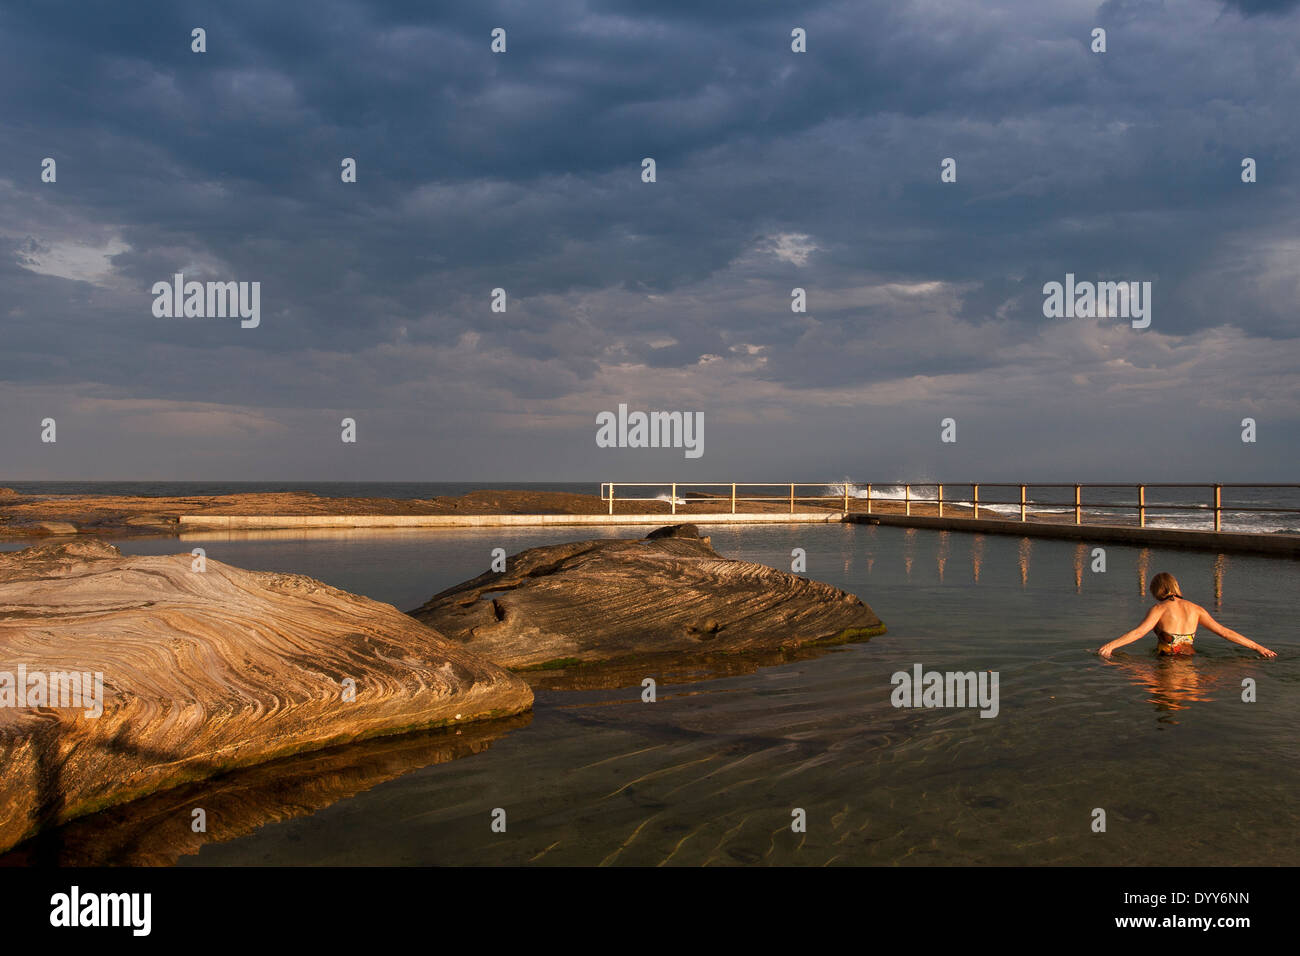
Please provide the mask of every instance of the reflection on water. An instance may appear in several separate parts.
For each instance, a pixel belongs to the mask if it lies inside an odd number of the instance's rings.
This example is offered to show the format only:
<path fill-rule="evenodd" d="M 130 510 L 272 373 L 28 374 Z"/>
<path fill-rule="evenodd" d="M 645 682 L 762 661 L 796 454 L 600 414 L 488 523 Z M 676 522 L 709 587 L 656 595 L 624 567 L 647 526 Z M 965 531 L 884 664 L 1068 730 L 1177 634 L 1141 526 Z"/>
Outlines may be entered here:
<path fill-rule="evenodd" d="M 615 690 L 625 688 L 641 688 L 646 677 L 654 679 L 657 685 L 695 683 L 755 673 L 758 669 L 814 659 L 839 646 L 831 642 L 784 648 L 755 649 L 729 653 L 692 654 L 675 652 L 671 654 L 646 654 L 605 662 L 586 663 L 574 666 L 520 672 L 535 690 Z M 870 638 L 864 638 L 851 643 L 862 643 Z"/>
<path fill-rule="evenodd" d="M 1142 548 L 1139 552 L 1136 566 L 1137 580 L 1137 593 L 1141 596 L 1145 596 L 1148 592 L 1148 585 L 1151 575 L 1149 570 L 1151 553 L 1149 548 Z"/>
<path fill-rule="evenodd" d="M 1220 553 L 1216 558 L 1214 565 L 1214 597 L 1216 610 L 1222 608 L 1223 590 L 1223 581 L 1226 564 L 1226 556 Z"/>
<path fill-rule="evenodd" d="M 149 866 L 174 864 L 183 856 L 197 854 L 205 844 L 228 841 L 250 833 L 268 824 L 309 814 L 415 770 L 481 753 L 506 732 L 527 726 L 533 720 L 530 713 L 508 718 L 470 723 L 454 731 L 440 730 L 376 739 L 287 758 L 163 792 L 70 823 L 39 836 L 0 857 L 0 865 L 102 866 L 107 865 Z M 196 829 L 196 810 L 203 810 L 203 829 Z"/>
<path fill-rule="evenodd" d="M 1158 722 L 1176 724 L 1175 713 L 1185 709 L 1195 702 L 1208 702 L 1214 700 L 1211 691 L 1219 681 L 1217 673 L 1204 673 L 1194 655 L 1156 655 L 1154 659 L 1146 660 L 1137 659 L 1113 660 L 1107 663 L 1123 672 L 1135 684 L 1152 694 L 1148 701 L 1156 707 Z"/>
<path fill-rule="evenodd" d="M 1030 562 L 1033 544 L 1033 539 L 1027 538 L 1020 538 L 1019 549 L 1019 563 L 1021 578 L 1021 584 L 1022 588 L 1028 586 L 1028 579 Z"/>

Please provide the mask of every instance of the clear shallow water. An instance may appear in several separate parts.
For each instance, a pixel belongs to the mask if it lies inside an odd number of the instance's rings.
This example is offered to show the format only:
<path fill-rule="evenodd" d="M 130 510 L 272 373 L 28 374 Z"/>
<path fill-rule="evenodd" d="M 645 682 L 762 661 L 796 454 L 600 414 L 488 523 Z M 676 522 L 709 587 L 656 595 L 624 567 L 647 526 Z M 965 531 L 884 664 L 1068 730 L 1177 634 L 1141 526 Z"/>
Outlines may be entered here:
<path fill-rule="evenodd" d="M 1073 543 L 853 525 L 708 529 L 719 552 L 787 568 L 792 547 L 808 550 L 808 574 L 861 595 L 890 627 L 884 637 L 749 674 L 682 684 L 660 683 L 657 703 L 641 703 L 639 687 L 600 691 L 538 691 L 533 719 L 450 761 L 424 767 L 420 758 L 342 789 L 343 797 L 270 812 L 246 836 L 205 844 L 180 864 L 936 864 L 1101 864 L 1174 865 L 1296 864 L 1300 755 L 1294 718 L 1300 698 L 1300 656 L 1289 614 L 1300 564 L 1272 559 L 1110 546 L 1105 574 L 1092 573 L 1090 549 Z M 203 546 L 209 557 L 244 567 L 304 573 L 406 609 L 487 567 L 490 551 L 644 531 L 554 528 L 214 536 L 122 541 L 127 553 L 171 553 Z M 1144 582 L 1159 569 L 1178 575 L 1185 593 L 1231 626 L 1280 653 L 1267 663 L 1205 632 L 1193 659 L 1157 661 L 1151 637 L 1103 662 L 1090 651 L 1137 623 L 1148 604 Z M 894 709 L 890 676 L 917 663 L 938 671 L 994 670 L 1000 673 L 1000 714 L 983 720 L 975 709 Z M 131 827 L 106 814 L 98 832 L 107 844 Z M 790 832 L 791 809 L 807 812 L 808 833 Z M 1258 703 L 1241 702 L 1241 681 L 1258 681 Z M 491 811 L 507 810 L 507 832 L 490 831 Z M 1107 833 L 1091 832 L 1092 811 L 1107 811 Z M 80 840 L 96 840 L 96 817 L 80 825 Z M 202 806 L 202 790 L 181 802 Z"/>

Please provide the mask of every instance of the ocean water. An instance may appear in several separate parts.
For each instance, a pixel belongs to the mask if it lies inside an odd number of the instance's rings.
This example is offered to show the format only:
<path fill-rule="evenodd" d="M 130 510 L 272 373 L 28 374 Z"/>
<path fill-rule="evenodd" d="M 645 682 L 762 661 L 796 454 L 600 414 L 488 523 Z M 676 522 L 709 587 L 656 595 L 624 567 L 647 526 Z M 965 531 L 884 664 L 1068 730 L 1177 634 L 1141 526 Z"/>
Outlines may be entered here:
<path fill-rule="evenodd" d="M 0 481 L 0 487 L 9 487 L 22 494 L 36 496 L 49 495 L 202 496 L 256 493 L 310 492 L 323 497 L 385 497 L 397 499 L 424 499 L 441 496 L 458 496 L 477 490 L 528 490 L 599 494 L 599 482 L 544 483 L 512 482 L 343 482 L 337 481 L 239 482 L 117 481 Z"/>
<path fill-rule="evenodd" d="M 1300 486 L 1257 486 L 1227 485 L 1221 489 L 1221 527 L 1223 531 L 1300 534 Z M 1214 489 L 1212 485 L 1148 487 L 1145 497 L 1147 527 L 1189 530 L 1214 530 Z M 1137 525 L 1139 494 L 1135 485 L 1085 486 L 1081 492 L 1081 519 L 1084 524 Z M 1074 522 L 1074 485 L 1031 485 L 1026 492 L 1027 510 L 1037 515 L 1059 515 L 1062 523 Z M 978 492 L 982 516 L 1019 518 L 1019 486 L 981 484 Z M 879 500 L 902 501 L 909 495 L 914 502 L 933 502 L 938 498 L 936 485 L 913 485 L 909 491 L 901 484 L 872 485 L 869 496 Z M 971 485 L 949 484 L 944 486 L 944 501 L 969 505 L 974 497 Z M 849 482 L 850 495 L 862 500 L 869 494 L 866 486 Z M 833 493 L 843 494 L 844 483 L 831 486 Z"/>
<path fill-rule="evenodd" d="M 645 704 L 638 685 L 596 690 L 538 690 L 533 716 L 463 737 L 359 745 L 258 772 L 246 772 L 87 818 L 0 861 L 175 863 L 183 865 L 457 864 L 824 865 L 1028 864 L 1219 865 L 1300 863 L 1300 730 L 1300 644 L 1290 617 L 1300 563 L 1270 558 L 1107 546 L 1105 572 L 1093 572 L 1091 548 L 1070 542 L 859 525 L 709 528 L 715 548 L 726 555 L 788 568 L 793 548 L 806 549 L 809 575 L 860 594 L 890 627 L 886 635 L 783 663 L 721 675 L 705 663 L 690 682 L 659 675 L 658 700 Z M 492 548 L 518 549 L 580 538 L 641 535 L 643 528 L 209 534 L 118 542 L 127 553 L 173 553 L 204 546 L 209 558 L 245 567 L 304 573 L 405 609 L 486 568 Z M 1280 655 L 1268 662 L 1205 632 L 1193 658 L 1157 660 L 1150 637 L 1103 662 L 1092 651 L 1135 624 L 1149 605 L 1144 583 L 1157 571 L 1174 572 L 1188 597 Z M 975 708 L 898 708 L 891 704 L 892 674 L 925 669 L 999 674 L 998 716 L 984 719 Z M 211 832 L 199 838 L 190 833 L 190 809 L 213 808 Z M 807 832 L 792 832 L 793 813 L 802 810 Z M 505 812 L 506 832 L 491 829 L 495 810 Z M 1255 683 L 1255 701 L 1242 700 L 1248 682 Z M 1102 810 L 1106 831 L 1093 831 Z"/>

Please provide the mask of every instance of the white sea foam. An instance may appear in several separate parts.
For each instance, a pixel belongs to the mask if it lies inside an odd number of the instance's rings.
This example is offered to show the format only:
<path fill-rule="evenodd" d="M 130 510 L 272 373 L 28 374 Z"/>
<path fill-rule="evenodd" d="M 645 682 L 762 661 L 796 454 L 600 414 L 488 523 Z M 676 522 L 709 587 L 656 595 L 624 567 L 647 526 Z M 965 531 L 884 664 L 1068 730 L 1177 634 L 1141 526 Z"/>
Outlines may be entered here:
<path fill-rule="evenodd" d="M 1221 522 L 1223 532 L 1300 534 L 1300 515 L 1257 513 L 1223 510 Z M 1146 527 L 1179 530 L 1213 530 L 1213 515 L 1210 504 L 1190 503 L 1174 512 L 1149 507 L 1146 519 Z M 1116 502 L 1113 506 L 1101 507 L 1095 503 L 1082 505 L 1082 516 L 1084 524 L 1133 523 L 1137 513 L 1137 502 Z M 873 501 L 903 502 L 910 496 L 904 484 L 872 484 L 869 497 Z M 1020 510 L 1019 502 L 989 501 L 981 497 L 980 512 L 1019 518 Z M 970 507 L 972 496 L 970 485 L 946 484 L 944 490 L 944 503 Z M 851 498 L 865 500 L 868 496 L 867 486 L 845 481 L 828 485 L 822 493 L 827 496 L 843 496 L 846 485 Z M 1072 524 L 1073 506 L 1036 504 L 1031 498 L 1026 504 L 1027 512 L 1040 515 L 1069 515 Z M 909 490 L 912 502 L 937 503 L 937 486 L 916 484 Z M 1013 490 L 1001 487 L 1000 492 Z"/>

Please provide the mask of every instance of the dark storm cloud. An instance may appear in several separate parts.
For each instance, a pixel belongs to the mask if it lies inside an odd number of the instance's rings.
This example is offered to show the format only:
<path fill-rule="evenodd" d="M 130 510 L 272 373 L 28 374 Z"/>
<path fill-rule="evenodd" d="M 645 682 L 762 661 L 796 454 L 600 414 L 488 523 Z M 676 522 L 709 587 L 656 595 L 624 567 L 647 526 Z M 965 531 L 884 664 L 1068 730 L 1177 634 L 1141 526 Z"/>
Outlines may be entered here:
<path fill-rule="evenodd" d="M 1040 407 L 1072 386 L 1042 314 L 1042 283 L 1065 277 L 1151 280 L 1156 297 L 1154 330 L 1208 351 L 1227 325 L 1278 354 L 1295 354 L 1296 249 L 1295 4 L 1233 3 L 1241 17 L 1208 0 L 1173 9 L 1160 3 L 1112 0 L 1089 14 L 1036 3 L 929 5 L 747 2 L 340 3 L 12 4 L 0 11 L 0 178 L 1 382 L 97 402 L 203 403 L 231 410 L 232 435 L 210 440 L 255 470 L 267 449 L 248 450 L 240 430 L 305 420 L 339 406 L 389 416 L 393 443 L 419 407 L 437 408 L 446 442 L 470 432 L 509 441 L 536 422 L 570 419 L 566 440 L 588 442 L 592 412 L 657 390 L 825 419 L 823 391 L 927 380 L 934 396 L 963 394 L 968 407 Z M 150 286 L 184 268 L 188 278 L 261 280 L 263 325 L 254 332 L 224 320 L 163 321 L 150 315 Z M 1078 402 L 1097 406 L 1096 381 L 1122 391 L 1114 354 L 1088 340 Z M 1292 402 L 1293 395 L 1228 380 L 1220 401 L 1226 421 L 1238 404 Z M 958 183 L 938 183 L 939 159 L 957 157 Z M 58 157 L 58 184 L 37 181 L 43 156 Z M 358 158 L 359 183 L 339 183 L 341 157 Z M 1260 183 L 1240 183 L 1242 156 L 1259 161 Z M 508 29 L 509 53 L 487 51 L 493 27 Z M 809 290 L 809 314 L 789 311 L 792 287 Z M 808 54 L 790 53 L 791 27 L 808 29 Z M 1108 53 L 1088 51 L 1093 26 L 1108 29 Z M 494 287 L 510 294 L 506 315 L 487 311 Z M 192 27 L 207 29 L 208 53 L 189 52 Z M 642 157 L 657 159 L 658 183 L 640 183 Z M 542 473 L 572 453 L 538 451 Z"/>

